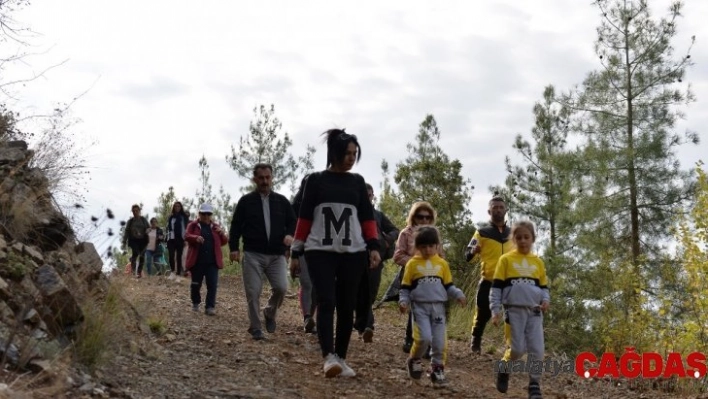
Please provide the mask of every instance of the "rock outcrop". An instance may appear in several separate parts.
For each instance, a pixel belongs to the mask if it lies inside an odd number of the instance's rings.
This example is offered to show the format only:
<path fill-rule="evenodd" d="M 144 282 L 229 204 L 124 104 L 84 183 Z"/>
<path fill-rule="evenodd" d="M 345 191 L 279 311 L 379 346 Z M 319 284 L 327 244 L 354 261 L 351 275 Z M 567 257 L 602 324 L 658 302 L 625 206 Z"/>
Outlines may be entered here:
<path fill-rule="evenodd" d="M 14 368 L 33 371 L 42 371 L 51 363 L 46 360 L 71 344 L 84 317 L 80 304 L 94 293 L 108 290 L 108 282 L 102 271 L 103 262 L 92 243 L 77 243 L 67 218 L 55 206 L 48 188 L 50 183 L 40 169 L 29 167 L 33 153 L 23 141 L 0 142 L 0 361 Z"/>

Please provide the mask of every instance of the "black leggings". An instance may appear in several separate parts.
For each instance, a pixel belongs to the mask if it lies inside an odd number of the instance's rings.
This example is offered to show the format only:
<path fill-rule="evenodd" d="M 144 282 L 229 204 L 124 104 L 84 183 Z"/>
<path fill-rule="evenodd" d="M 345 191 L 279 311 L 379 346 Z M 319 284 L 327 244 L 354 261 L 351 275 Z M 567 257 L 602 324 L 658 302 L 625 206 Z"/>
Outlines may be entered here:
<path fill-rule="evenodd" d="M 168 240 L 167 244 L 169 260 L 170 268 L 172 273 L 176 273 L 179 275 L 181 275 L 183 271 L 182 259 L 184 247 L 184 241 L 180 240 L 176 240 Z"/>
<path fill-rule="evenodd" d="M 342 359 L 346 358 L 349 342 L 352 334 L 354 311 L 356 304 L 359 285 L 368 263 L 367 252 L 362 252 L 350 254 L 346 253 L 342 254 L 322 251 L 308 251 L 305 255 L 309 272 L 314 288 L 317 293 L 317 331 L 323 357 L 335 352 Z M 335 307 L 337 312 L 336 333 L 336 340 L 334 334 L 334 315 Z"/>

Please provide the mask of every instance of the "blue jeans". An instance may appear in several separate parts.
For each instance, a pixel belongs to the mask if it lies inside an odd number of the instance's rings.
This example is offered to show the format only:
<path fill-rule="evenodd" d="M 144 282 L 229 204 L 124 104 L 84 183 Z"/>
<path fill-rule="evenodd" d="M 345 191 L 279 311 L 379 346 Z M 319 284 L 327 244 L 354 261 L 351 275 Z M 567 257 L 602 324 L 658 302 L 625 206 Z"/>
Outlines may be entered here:
<path fill-rule="evenodd" d="M 154 250 L 145 250 L 145 263 L 147 271 L 148 276 L 153 274 L 152 271 L 152 267 L 154 263 L 154 260 L 157 256 Z"/>
<path fill-rule="evenodd" d="M 218 269 L 216 264 L 195 264 L 191 270 L 191 299 L 193 304 L 201 304 L 201 296 L 200 292 L 203 280 L 206 280 L 207 293 L 206 296 L 206 308 L 215 308 L 215 303 L 218 281 Z"/>

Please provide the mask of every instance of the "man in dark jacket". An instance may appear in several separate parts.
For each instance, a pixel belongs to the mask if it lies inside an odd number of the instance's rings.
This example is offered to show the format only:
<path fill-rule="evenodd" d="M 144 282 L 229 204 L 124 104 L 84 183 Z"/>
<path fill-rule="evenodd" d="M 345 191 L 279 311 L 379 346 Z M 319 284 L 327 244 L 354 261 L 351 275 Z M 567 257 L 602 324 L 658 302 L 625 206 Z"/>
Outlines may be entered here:
<path fill-rule="evenodd" d="M 248 331 L 255 340 L 264 339 L 260 317 L 260 299 L 263 283 L 262 275 L 267 278 L 272 289 L 271 295 L 263 312 L 266 329 L 270 334 L 276 331 L 276 314 L 283 301 L 288 286 L 285 254 L 292 242 L 296 223 L 296 217 L 289 201 L 286 197 L 271 190 L 272 182 L 272 165 L 260 163 L 254 166 L 253 181 L 256 185 L 256 190 L 241 197 L 236 206 L 230 229 L 230 260 L 240 262 L 239 244 L 242 237 L 244 254 L 242 263 L 244 288 L 247 300 L 250 325 Z"/>
<path fill-rule="evenodd" d="M 399 232 L 395 225 L 380 211 L 375 209 L 374 214 L 379 235 L 379 241 L 381 257 L 381 261 L 376 268 L 368 269 L 362 281 L 359 286 L 359 292 L 357 297 L 356 316 L 354 326 L 357 331 L 364 342 L 371 343 L 373 339 L 374 321 L 372 306 L 377 296 L 381 280 L 382 269 L 386 260 L 392 258 Z M 373 204 L 374 200 L 374 193 L 373 188 L 370 184 L 366 184 L 369 199 Z"/>

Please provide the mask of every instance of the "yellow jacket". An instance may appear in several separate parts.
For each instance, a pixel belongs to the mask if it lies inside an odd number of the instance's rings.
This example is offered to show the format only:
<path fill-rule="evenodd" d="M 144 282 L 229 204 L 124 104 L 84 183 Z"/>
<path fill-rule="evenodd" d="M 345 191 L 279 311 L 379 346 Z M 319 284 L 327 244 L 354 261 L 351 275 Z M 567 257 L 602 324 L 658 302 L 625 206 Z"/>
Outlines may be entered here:
<path fill-rule="evenodd" d="M 503 231 L 500 232 L 498 228 L 494 224 L 491 223 L 477 230 L 473 236 L 471 244 L 476 241 L 475 245 L 480 247 L 481 251 L 478 255 L 481 259 L 482 279 L 489 281 L 493 280 L 497 262 L 502 255 L 514 249 L 514 246 L 510 236 L 510 227 L 505 225 Z M 470 250 L 474 250 L 474 248 L 467 248 Z"/>

